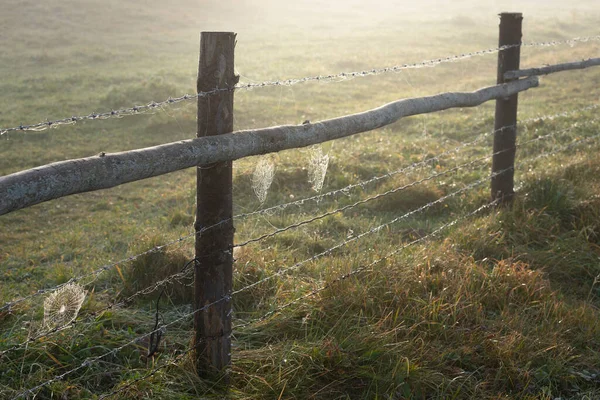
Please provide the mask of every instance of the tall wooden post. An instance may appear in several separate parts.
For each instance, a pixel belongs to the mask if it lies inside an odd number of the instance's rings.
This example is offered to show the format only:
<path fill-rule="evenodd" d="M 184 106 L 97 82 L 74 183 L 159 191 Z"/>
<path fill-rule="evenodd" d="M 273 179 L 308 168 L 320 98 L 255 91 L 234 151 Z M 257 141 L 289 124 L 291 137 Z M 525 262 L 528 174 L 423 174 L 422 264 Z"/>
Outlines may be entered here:
<path fill-rule="evenodd" d="M 516 148 L 518 93 L 506 98 L 496 100 L 493 149 L 492 174 L 505 170 L 507 171 L 491 177 L 491 195 L 493 201 L 499 199 L 501 203 L 511 203 L 514 193 L 514 165 Z M 500 13 L 499 46 L 513 46 L 498 52 L 497 84 L 513 81 L 504 78 L 504 73 L 511 70 L 519 70 L 521 46 L 514 46 L 521 44 L 522 32 L 522 22 L 523 18 L 521 13 Z"/>
<path fill-rule="evenodd" d="M 232 162 L 221 162 L 211 165 L 197 167 L 197 213 L 194 227 L 196 232 L 201 232 L 202 228 L 227 220 L 223 223 L 196 236 L 195 251 L 197 261 L 195 265 L 195 309 L 199 310 L 209 304 L 217 302 L 204 310 L 196 313 L 194 319 L 196 355 L 196 367 L 200 376 L 209 378 L 221 375 L 231 363 L 231 301 L 227 298 L 232 290 L 232 272 L 233 258 L 231 253 L 234 231 L 232 217 Z M 238 80 L 234 72 L 234 51 L 236 40 L 236 34 L 228 32 L 202 32 L 201 37 L 199 67 L 197 87 L 198 92 L 209 92 L 218 89 L 232 89 Z M 233 131 L 233 90 L 223 90 L 198 99 L 197 122 L 197 137 L 225 134 Z"/>

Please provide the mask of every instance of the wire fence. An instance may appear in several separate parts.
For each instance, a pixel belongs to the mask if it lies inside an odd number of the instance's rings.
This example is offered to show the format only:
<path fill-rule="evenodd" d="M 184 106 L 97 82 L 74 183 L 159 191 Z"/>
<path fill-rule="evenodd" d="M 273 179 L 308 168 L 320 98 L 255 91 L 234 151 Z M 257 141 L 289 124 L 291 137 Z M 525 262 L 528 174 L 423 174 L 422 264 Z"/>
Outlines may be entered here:
<path fill-rule="evenodd" d="M 234 248 L 239 248 L 268 239 L 293 229 L 318 221 L 335 214 L 344 212 L 364 204 L 375 201 L 385 196 L 403 191 L 421 184 L 474 166 L 490 159 L 495 155 L 504 153 L 509 150 L 502 150 L 486 156 L 478 158 L 392 189 L 366 198 L 345 206 L 287 226 L 248 240 L 235 244 L 230 251 Z M 332 253 L 337 250 L 368 235 L 379 232 L 386 227 L 462 193 L 467 190 L 463 188 L 426 205 L 376 227 L 368 231 L 350 238 L 337 245 L 307 259 L 299 262 L 274 274 L 236 291 L 234 294 L 240 293 L 259 285 Z M 190 270 L 185 270 L 160 280 L 154 284 L 141 290 L 122 300 L 110 304 L 86 316 L 86 320 L 91 320 L 105 311 L 128 304 L 136 298 L 154 292 L 160 288 L 173 283 L 179 283 L 190 276 Z M 15 345 L 0 352 L 0 357 L 37 341 L 72 327 L 81 321 L 73 320 L 67 325 L 57 327 L 30 337 L 25 341 Z M 587 127 L 597 122 L 593 120 L 583 124 L 574 123 L 567 128 L 528 140 L 520 143 L 519 147 L 536 142 L 550 139 L 579 127 Z M 450 150 L 441 153 L 422 162 L 413 164 L 408 168 L 415 169 L 452 152 L 457 152 L 479 142 L 490 134 L 484 133 L 472 141 Z M 62 285 L 36 292 L 30 296 L 36 296 L 58 290 L 68 284 L 82 281 L 92 275 L 88 274 L 78 278 L 74 278 Z M 335 192 L 344 193 L 351 187 L 363 186 L 376 180 L 395 175 L 396 170 L 387 174 L 364 181 L 363 185 L 359 184 L 350 185 L 344 188 L 321 195 L 326 196 Z M 242 215 L 241 217 L 264 214 L 275 208 L 284 207 L 284 209 L 291 204 L 303 204 L 308 198 L 294 202 L 288 203 Z M 158 251 L 168 245 L 162 245 L 128 258 L 125 260 L 133 260 L 141 256 L 148 254 L 150 250 Z M 556 118 L 557 114 L 537 118 L 531 121 L 540 121 Z M 93 272 L 101 273 L 107 270 L 103 268 Z M 478 186 L 490 178 L 476 182 Z M 407 167 L 398 171 L 407 172 Z M 179 238 L 176 243 L 182 242 L 183 238 Z M 112 266 L 126 263 L 122 261 Z M 579 109 L 588 110 L 590 106 Z M 560 113 L 564 115 L 572 115 L 573 111 L 568 114 Z M 24 301 L 32 297 L 17 300 Z M 501 132 L 503 128 L 494 132 Z M 209 229 L 197 233 L 201 234 Z M 196 236 L 192 234 L 188 238 Z M 10 303 L 14 305 L 17 301 Z"/>
<path fill-rule="evenodd" d="M 391 194 L 400 192 L 421 184 L 477 165 L 507 151 L 503 150 L 498 152 L 463 163 L 443 171 L 435 173 L 403 185 L 313 217 L 236 244 L 231 248 L 239 248 L 268 239 L 288 231 L 323 219 L 334 214 L 341 213 Z M 66 325 L 58 326 L 29 337 L 24 341 L 14 345 L 0 352 L 1 357 L 35 342 L 79 325 L 91 322 L 104 312 L 130 303 L 137 298 L 154 292 L 161 288 L 190 278 L 191 270 L 188 269 L 160 280 L 148 287 L 142 289 L 120 301 L 113 302 L 102 308 L 72 321 Z M 378 232 L 382 229 L 443 202 L 485 182 L 491 178 L 485 178 L 419 208 L 348 239 L 328 249 L 244 287 L 231 294 L 241 293 L 275 278 L 282 276 L 307 264 L 328 255 L 349 244 L 360 240 L 367 236 Z M 474 140 L 402 169 L 333 191 L 319 195 L 233 217 L 242 218 L 269 213 L 274 209 L 284 209 L 291 205 L 301 205 L 308 201 L 339 193 L 346 193 L 350 188 L 361 187 L 373 182 L 418 168 L 451 153 L 460 151 L 480 142 L 491 134 L 483 133 Z M 103 272 L 108 270 L 107 265 L 88 274 L 73 278 L 64 284 L 38 291 L 33 294 L 4 305 L 3 308 L 9 308 L 20 302 L 31 299 L 40 295 L 56 291 L 69 284 L 83 281 L 93 277 L 93 281 L 86 283 L 90 285 Z M 519 144 L 519 148 L 535 142 L 548 140 L 577 128 L 588 127 L 596 123 L 595 119 L 582 124 L 575 123 L 564 129 L 530 139 Z M 147 254 L 161 250 L 170 245 L 197 236 L 195 233 L 130 257 L 110 265 L 112 267 L 125 264 Z M 592 109 L 596 106 L 587 106 L 577 110 L 539 117 L 524 122 L 544 121 Z M 201 234 L 218 225 L 213 225 L 197 233 Z M 503 132 L 504 127 L 492 133 Z"/>
<path fill-rule="evenodd" d="M 14 399 L 25 398 L 29 396 L 34 397 L 37 391 L 45 387 L 106 358 L 115 355 L 124 349 L 165 330 L 170 327 L 189 319 L 198 313 L 203 312 L 219 303 L 231 301 L 232 297 L 268 280 L 297 268 L 301 265 L 330 253 L 339 248 L 373 233 L 378 232 L 383 228 L 415 214 L 420 213 L 448 199 L 473 189 L 486 183 L 496 175 L 504 174 L 508 170 L 503 170 L 484 178 L 475 181 L 447 195 L 402 215 L 339 244 L 318 255 L 283 269 L 259 282 L 246 286 L 196 310 L 190 312 L 143 335 L 137 337 L 117 347 L 98 356 L 88 358 L 79 365 L 33 387 L 14 394 Z M 430 233 L 400 246 L 384 256 L 379 258 L 348 273 L 339 276 L 311 291 L 270 311 L 259 317 L 236 325 L 233 329 L 237 329 L 258 323 L 267 319 L 283 310 L 308 298 L 314 296 L 351 277 L 366 271 L 387 259 L 402 252 L 408 248 L 431 238 L 462 221 L 483 211 L 496 204 L 499 200 L 494 200 L 468 213 L 442 225 Z M 152 369 L 147 373 L 108 393 L 103 394 L 100 398 L 108 398 L 117 394 L 139 381 L 144 380 L 154 375 L 159 371 L 177 362 L 194 350 L 196 346 L 192 346 L 182 352 L 172 360 Z M 516 166 L 522 165 L 563 152 L 581 144 L 594 142 L 599 138 L 600 134 L 582 138 L 578 138 L 553 150 L 519 162 Z M 568 130 L 563 130 L 532 139 L 528 143 L 540 140 L 545 140 Z M 149 289 L 145 289 L 134 294 L 139 295 Z M 225 334 L 231 335 L 231 331 Z"/>
<path fill-rule="evenodd" d="M 145 341 L 149 341 L 147 357 L 153 356 L 169 328 L 187 323 L 196 316 L 222 303 L 230 303 L 241 294 L 267 282 L 284 276 L 324 257 L 333 256 L 341 249 L 376 234 L 393 225 L 429 211 L 453 198 L 473 193 L 480 187 L 520 166 L 567 151 L 583 144 L 596 145 L 600 134 L 584 135 L 586 131 L 597 131 L 597 120 L 591 117 L 588 121 L 571 123 L 568 127 L 521 141 L 515 146 L 496 151 L 491 154 L 474 158 L 434 173 L 423 172 L 427 167 L 451 155 L 462 154 L 488 139 L 516 129 L 517 125 L 506 125 L 496 130 L 479 133 L 475 138 L 406 166 L 323 193 L 226 218 L 189 234 L 74 277 L 62 284 L 37 290 L 30 294 L 5 303 L 0 310 L 10 312 L 23 302 L 31 302 L 46 294 L 53 293 L 74 283 L 91 286 L 103 273 L 146 256 L 199 237 L 232 222 L 259 216 L 268 216 L 278 212 L 342 195 L 397 176 L 407 177 L 419 171 L 422 175 L 408 183 L 396 184 L 392 189 L 381 191 L 352 202 L 292 223 L 235 243 L 228 249 L 214 251 L 231 255 L 235 249 L 266 241 L 284 233 L 325 219 L 339 213 L 344 213 L 383 198 L 438 179 L 487 165 L 492 158 L 540 142 L 552 149 L 522 160 L 511 167 L 493 172 L 489 175 L 469 182 L 460 181 L 462 187 L 385 221 L 381 221 L 358 234 L 352 234 L 334 245 L 298 261 L 292 262 L 261 278 L 167 322 L 159 319 L 161 297 L 169 285 L 189 285 L 188 280 L 193 277 L 191 266 L 197 263 L 198 259 L 189 260 L 183 268 L 121 299 L 114 300 L 92 312 L 82 312 L 67 323 L 29 334 L 26 340 L 10 345 L 0 352 L 0 360 L 9 359 L 12 354 L 70 329 L 80 329 L 81 336 L 95 324 L 96 319 L 104 313 L 130 304 L 137 299 L 158 292 L 153 328 L 95 356 L 88 357 L 74 366 L 61 365 L 61 372 L 31 387 L 10 390 L 10 396 L 15 399 L 36 397 L 42 389 L 84 371 L 93 365 L 115 356 L 125 349 Z M 82 121 L 114 118 L 147 112 L 163 106 L 210 96 L 220 92 L 276 86 L 289 86 L 312 81 L 337 81 L 346 79 L 439 65 L 519 47 L 546 47 L 600 40 L 600 35 L 559 41 L 530 43 L 497 47 L 409 64 L 359 71 L 257 83 L 239 84 L 233 87 L 177 97 L 145 105 L 3 129 L 0 134 L 16 131 L 40 130 Z M 269 304 L 269 312 L 238 322 L 230 331 L 222 332 L 221 336 L 231 338 L 235 330 L 255 325 L 267 320 L 284 310 L 332 288 L 339 283 L 365 272 L 414 246 L 432 239 L 468 219 L 494 208 L 501 200 L 495 199 L 439 225 L 429 233 L 403 243 L 375 259 L 357 266 L 345 273 L 328 280 L 321 280 L 317 286 L 280 305 Z M 101 395 L 99 399 L 111 398 L 167 368 L 178 364 L 198 348 L 199 341 L 173 355 L 165 355 L 161 364 Z M 524 127 L 532 123 L 570 117 L 598 109 L 599 104 L 595 103 L 580 108 L 523 120 L 517 126 Z M 555 145 L 572 136 L 578 130 L 578 137 L 565 144 Z M 205 342 L 217 337 L 204 337 Z"/>
<path fill-rule="evenodd" d="M 147 104 L 136 105 L 119 109 L 84 115 L 74 116 L 5 128 L 0 128 L 0 136 L 14 131 L 39 131 L 60 126 L 73 124 L 80 121 L 91 120 L 102 120 L 140 114 L 154 111 L 163 107 L 194 100 L 205 97 L 209 97 L 222 92 L 281 86 L 290 86 L 310 82 L 318 82 L 337 81 L 395 72 L 400 72 L 404 70 L 434 67 L 441 64 L 455 62 L 479 56 L 494 54 L 500 51 L 516 47 L 547 47 L 565 45 L 573 46 L 578 43 L 584 43 L 592 41 L 600 41 L 600 35 L 595 36 L 579 37 L 557 41 L 535 42 L 524 43 L 520 45 L 511 45 L 485 49 L 426 60 L 420 62 L 368 69 L 360 71 L 341 72 L 333 74 L 308 76 L 300 78 L 292 78 L 254 83 L 246 83 L 238 84 L 231 88 L 219 89 L 193 94 L 186 94 L 159 101 L 153 101 Z"/>
<path fill-rule="evenodd" d="M 277 211 L 282 211 L 293 206 L 302 206 L 310 202 L 318 202 L 323 199 L 347 193 L 355 188 L 363 188 L 371 184 L 399 175 L 408 173 L 431 164 L 452 153 L 456 153 L 482 142 L 487 138 L 513 127 L 505 126 L 499 129 L 480 133 L 474 140 L 463 143 L 453 148 L 436 155 L 402 168 L 334 190 L 302 199 L 295 200 L 255 211 L 235 215 L 232 220 L 238 220 L 263 215 L 268 215 Z M 123 265 L 136 260 L 144 256 L 161 251 L 165 249 L 192 239 L 231 221 L 231 219 L 227 218 L 212 225 L 204 227 L 200 230 L 151 248 L 147 250 L 101 266 L 90 272 L 71 278 L 67 282 L 47 288 L 40 289 L 30 294 L 6 303 L 0 306 L 0 311 L 9 310 L 19 304 L 57 290 L 69 284 L 78 283 L 89 285 L 96 281 L 99 276 L 119 265 Z M 524 125 L 541 121 L 551 121 L 558 118 L 568 117 L 589 111 L 596 110 L 600 104 L 591 104 L 576 109 L 557 113 L 539 116 L 524 120 L 520 123 Z M 450 172 L 446 171 L 439 174 L 445 174 Z M 326 215 L 316 219 L 323 219 Z"/>

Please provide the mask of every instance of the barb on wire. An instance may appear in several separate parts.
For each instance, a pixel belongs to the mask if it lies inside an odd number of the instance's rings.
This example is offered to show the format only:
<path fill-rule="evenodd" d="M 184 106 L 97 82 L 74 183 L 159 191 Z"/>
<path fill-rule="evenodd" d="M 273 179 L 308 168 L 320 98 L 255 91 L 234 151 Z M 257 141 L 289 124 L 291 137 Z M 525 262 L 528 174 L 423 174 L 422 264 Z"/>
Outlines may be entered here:
<path fill-rule="evenodd" d="M 318 201 L 323 198 L 347 192 L 358 187 L 363 187 L 369 184 L 398 174 L 402 174 L 426 165 L 444 156 L 461 150 L 466 147 L 478 143 L 485 138 L 493 134 L 514 126 L 505 126 L 495 131 L 482 133 L 481 137 L 467 143 L 459 145 L 455 148 L 441 153 L 435 156 L 389 173 L 366 180 L 338 189 L 329 192 L 298 200 L 247 213 L 235 215 L 233 219 L 245 218 L 257 215 L 261 215 L 268 214 L 275 211 L 282 210 L 295 205 L 302 205 L 309 201 Z M 48 288 L 38 290 L 31 294 L 6 303 L 0 307 L 0 311 L 12 308 L 18 304 L 33 298 L 53 291 L 59 289 L 66 284 L 78 282 L 88 278 L 93 277 L 92 283 L 101 274 L 117 265 L 133 261 L 139 257 L 159 251 L 165 248 L 192 238 L 209 230 L 217 227 L 230 221 L 230 219 L 226 219 L 213 225 L 205 227 L 196 232 L 186 235 L 162 245 L 157 246 L 139 254 L 128 257 L 114 263 L 107 264 L 89 273 L 74 278 L 63 284 Z M 520 122 L 522 124 L 539 121 L 550 120 L 558 118 L 565 117 L 578 113 L 597 109 L 600 105 L 598 104 L 592 104 L 578 109 L 563 112 L 550 115 L 546 115 L 530 118 Z"/>
<path fill-rule="evenodd" d="M 546 47 L 566 44 L 573 45 L 579 42 L 586 42 L 600 40 L 600 36 L 580 37 L 560 41 L 534 42 L 497 47 L 426 60 L 420 62 L 368 69 L 360 71 L 347 72 L 325 75 L 319 75 L 297 78 L 251 83 L 238 84 L 229 88 L 222 88 L 194 94 L 187 94 L 177 97 L 171 97 L 166 100 L 156 101 L 141 105 L 97 113 L 95 112 L 85 115 L 67 117 L 63 118 L 7 128 L 0 128 L 0 136 L 10 132 L 19 131 L 39 131 L 63 125 L 67 125 L 86 120 L 103 120 L 111 118 L 120 118 L 124 116 L 140 114 L 153 111 L 161 107 L 209 96 L 228 91 L 243 90 L 276 86 L 291 86 L 302 83 L 315 82 L 335 81 L 401 71 L 409 69 L 416 69 L 428 67 L 434 67 L 440 64 L 459 61 L 477 56 L 481 56 L 520 46 L 527 47 Z"/>
<path fill-rule="evenodd" d="M 50 384 L 58 381 L 73 373 L 89 366 L 108 356 L 116 354 L 128 346 L 140 341 L 142 339 L 148 337 L 153 333 L 158 331 L 154 330 L 130 341 L 116 348 L 98 356 L 88 358 L 78 366 L 61 374 L 55 376 L 49 380 L 41 383 L 32 388 L 27 389 L 18 393 L 14 398 L 18 399 L 28 395 L 34 396 L 36 391 Z M 566 145 L 561 146 L 551 152 L 543 153 L 533 158 L 521 161 L 518 165 L 552 155 L 576 146 L 576 145 L 594 140 L 600 137 L 600 133 L 586 138 L 578 138 Z M 202 312 L 215 305 L 224 301 L 230 301 L 233 295 L 242 291 L 238 291 L 207 304 L 200 308 L 184 315 L 158 329 L 165 329 L 190 317 L 199 312 Z M 513 169 L 513 167 L 497 172 L 486 178 L 472 183 L 453 193 L 456 195 L 459 191 L 463 191 L 481 184 L 487 181 L 493 177 Z M 437 202 L 444 198 L 448 198 L 450 194 L 437 200 Z M 416 210 L 421 210 L 428 205 L 420 207 Z M 433 205 L 432 202 L 429 207 Z"/>

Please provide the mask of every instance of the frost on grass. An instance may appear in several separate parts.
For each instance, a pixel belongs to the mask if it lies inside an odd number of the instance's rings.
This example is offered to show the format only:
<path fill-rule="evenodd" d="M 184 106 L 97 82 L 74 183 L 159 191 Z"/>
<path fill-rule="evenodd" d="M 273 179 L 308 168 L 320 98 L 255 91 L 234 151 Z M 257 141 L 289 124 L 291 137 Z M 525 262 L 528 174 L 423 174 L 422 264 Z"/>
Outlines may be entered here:
<path fill-rule="evenodd" d="M 269 158 L 265 157 L 266 158 L 261 158 L 256 167 L 252 179 L 252 186 L 255 193 L 261 204 L 266 200 L 267 194 L 273 180 L 275 168 L 274 164 Z"/>
<path fill-rule="evenodd" d="M 86 293 L 82 286 L 74 283 L 70 283 L 51 293 L 44 301 L 44 325 L 50 329 L 58 328 L 66 325 L 73 321 L 77 316 L 85 298 Z"/>
<path fill-rule="evenodd" d="M 308 179 L 312 186 L 313 190 L 318 192 L 322 189 L 328 166 L 329 160 L 329 154 L 323 154 L 321 146 L 316 146 L 311 150 L 308 171 Z"/>

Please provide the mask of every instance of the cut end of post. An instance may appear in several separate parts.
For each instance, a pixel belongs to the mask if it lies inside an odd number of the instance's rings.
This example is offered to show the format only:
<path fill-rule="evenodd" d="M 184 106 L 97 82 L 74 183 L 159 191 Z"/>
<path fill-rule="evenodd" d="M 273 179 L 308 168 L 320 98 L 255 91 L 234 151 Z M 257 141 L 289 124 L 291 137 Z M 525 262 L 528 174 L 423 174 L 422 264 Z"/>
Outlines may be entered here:
<path fill-rule="evenodd" d="M 520 18 L 522 19 L 523 17 L 523 13 L 513 12 L 502 12 L 498 14 L 501 18 L 508 17 Z"/>

